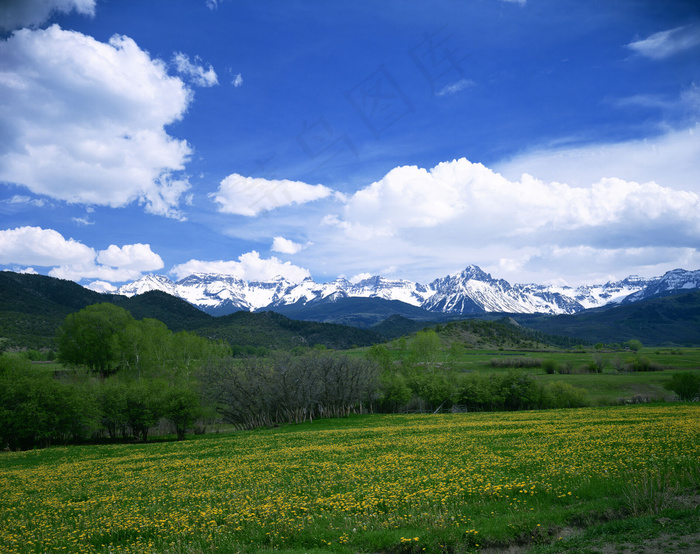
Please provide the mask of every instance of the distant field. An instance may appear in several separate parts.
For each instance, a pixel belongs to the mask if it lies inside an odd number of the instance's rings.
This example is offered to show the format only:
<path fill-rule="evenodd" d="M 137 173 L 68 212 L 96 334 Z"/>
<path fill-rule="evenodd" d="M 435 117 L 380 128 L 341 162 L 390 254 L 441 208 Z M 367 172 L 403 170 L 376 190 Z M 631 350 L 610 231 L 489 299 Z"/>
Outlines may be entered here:
<path fill-rule="evenodd" d="M 184 442 L 49 448 L 45 450 L 0 454 L 0 548 L 7 552 L 258 552 L 269 549 L 297 552 L 463 552 L 514 544 L 559 542 L 562 551 L 580 527 L 625 516 L 666 518 L 670 521 L 695 521 L 698 490 L 700 486 L 700 406 L 684 404 L 647 405 L 533 412 L 428 415 L 359 416 L 267 430 L 206 436 Z"/>

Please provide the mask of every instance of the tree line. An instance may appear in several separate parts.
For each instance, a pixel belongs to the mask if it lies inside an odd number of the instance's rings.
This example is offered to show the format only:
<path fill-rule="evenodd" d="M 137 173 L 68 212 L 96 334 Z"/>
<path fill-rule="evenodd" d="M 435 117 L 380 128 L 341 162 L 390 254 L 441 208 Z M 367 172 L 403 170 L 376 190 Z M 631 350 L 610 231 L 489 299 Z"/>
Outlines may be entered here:
<path fill-rule="evenodd" d="M 515 368 L 490 374 L 459 371 L 453 362 L 463 353 L 456 341 L 446 350 L 436 330 L 419 331 L 410 340 L 403 337 L 395 342 L 400 360 L 383 345 L 372 346 L 365 355 L 350 355 L 310 348 L 302 354 L 279 352 L 252 357 L 222 342 L 214 341 L 186 332 L 172 333 L 162 322 L 151 319 L 136 320 L 125 310 L 111 304 L 95 304 L 68 316 L 58 332 L 58 359 L 68 368 L 55 374 L 23 357 L 0 354 L 0 448 L 23 449 L 95 439 L 146 440 L 158 422 L 166 422 L 179 439 L 184 439 L 187 431 L 203 427 L 206 421 L 217 420 L 248 428 L 373 412 L 491 411 L 577 407 L 588 404 L 584 391 L 562 382 L 543 383 Z M 668 387 L 684 399 L 697 397 L 700 377 L 689 374 L 674 380 Z"/>

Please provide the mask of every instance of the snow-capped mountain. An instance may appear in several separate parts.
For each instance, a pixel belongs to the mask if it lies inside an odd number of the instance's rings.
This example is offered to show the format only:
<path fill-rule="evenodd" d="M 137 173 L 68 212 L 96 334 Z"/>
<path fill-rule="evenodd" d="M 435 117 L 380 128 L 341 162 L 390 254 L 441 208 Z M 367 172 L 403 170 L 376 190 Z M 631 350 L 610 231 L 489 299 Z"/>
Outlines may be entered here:
<path fill-rule="evenodd" d="M 673 270 L 660 277 L 645 279 L 635 276 L 601 285 L 587 285 L 576 288 L 561 286 L 546 286 L 534 284 L 510 284 L 505 280 L 493 278 L 476 266 L 469 266 L 460 273 L 436 279 L 427 286 L 405 280 L 394 280 L 376 276 L 354 283 L 343 278 L 327 283 L 319 284 L 308 278 L 297 284 L 280 277 L 267 281 L 247 281 L 231 276 L 215 274 L 194 274 L 176 282 L 159 275 L 149 275 L 119 288 L 117 294 L 131 296 L 153 290 L 158 290 L 181 298 L 209 313 L 220 315 L 240 310 L 252 311 L 292 305 L 299 306 L 351 297 L 380 298 L 386 300 L 396 300 L 434 312 L 461 314 L 492 312 L 568 314 L 608 304 L 634 302 L 656 295 L 700 289 L 700 271 Z"/>
<path fill-rule="evenodd" d="M 676 294 L 682 292 L 700 289 L 700 270 L 692 271 L 688 271 L 680 269 L 676 269 L 666 273 L 661 277 L 649 281 L 644 288 L 625 297 L 621 302 L 625 304 L 639 301 L 647 298 L 672 294 Z"/>

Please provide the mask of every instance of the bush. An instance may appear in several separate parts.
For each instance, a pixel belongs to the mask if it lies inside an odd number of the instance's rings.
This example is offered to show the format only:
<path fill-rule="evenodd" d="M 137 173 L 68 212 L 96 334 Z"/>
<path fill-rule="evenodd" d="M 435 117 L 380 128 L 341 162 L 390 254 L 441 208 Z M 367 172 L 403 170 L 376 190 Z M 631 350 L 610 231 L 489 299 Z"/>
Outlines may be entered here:
<path fill-rule="evenodd" d="M 672 391 L 678 395 L 679 399 L 684 401 L 693 400 L 699 396 L 700 396 L 700 373 L 684 372 L 686 373 L 678 373 L 672 376 L 671 380 L 664 384 L 664 388 Z"/>
<path fill-rule="evenodd" d="M 498 368 L 531 368 L 540 367 L 544 360 L 537 358 L 509 356 L 503 356 L 505 357 L 493 358 L 490 361 L 491 367 Z"/>
<path fill-rule="evenodd" d="M 553 374 L 556 372 L 557 368 L 558 365 L 556 361 L 552 359 L 546 359 L 544 360 L 543 360 L 541 365 L 544 370 L 546 374 Z"/>
<path fill-rule="evenodd" d="M 583 407 L 588 405 L 586 394 L 584 390 L 563 382 L 552 382 L 547 386 L 548 392 L 551 399 L 551 404 L 547 407 L 556 408 L 568 408 Z"/>

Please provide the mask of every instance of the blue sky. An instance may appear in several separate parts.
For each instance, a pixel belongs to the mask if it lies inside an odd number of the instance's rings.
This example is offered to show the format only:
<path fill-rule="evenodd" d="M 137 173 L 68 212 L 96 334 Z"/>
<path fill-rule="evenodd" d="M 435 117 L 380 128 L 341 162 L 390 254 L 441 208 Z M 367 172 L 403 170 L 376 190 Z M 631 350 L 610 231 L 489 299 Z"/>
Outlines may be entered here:
<path fill-rule="evenodd" d="M 677 267 L 700 268 L 700 12 L 697 2 L 523 0 L 338 2 L 198 0 L 8 0 L 0 6 L 0 268 L 49 274 L 106 291 L 151 272 L 177 279 L 198 271 L 230 273 L 249 280 L 312 277 L 319 282 L 377 274 L 425 283 L 473 264 L 512 282 L 588 284 L 638 274 L 649 277 Z"/>

